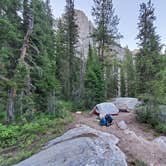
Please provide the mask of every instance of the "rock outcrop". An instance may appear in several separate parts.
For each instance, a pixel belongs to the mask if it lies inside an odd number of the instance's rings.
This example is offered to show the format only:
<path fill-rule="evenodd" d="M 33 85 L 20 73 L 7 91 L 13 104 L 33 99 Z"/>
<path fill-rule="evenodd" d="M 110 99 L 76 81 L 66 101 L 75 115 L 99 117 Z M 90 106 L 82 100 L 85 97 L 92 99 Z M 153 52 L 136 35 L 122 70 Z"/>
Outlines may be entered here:
<path fill-rule="evenodd" d="M 83 57 L 81 58 L 85 58 L 81 60 L 86 60 L 88 55 L 89 44 L 92 44 L 93 46 L 93 40 L 91 36 L 94 31 L 94 27 L 92 23 L 88 18 L 83 11 L 79 10 L 75 10 L 76 18 L 76 22 L 78 26 L 79 37 L 78 39 L 77 50 L 80 55 L 81 56 Z"/>
<path fill-rule="evenodd" d="M 89 44 L 96 44 L 93 41 L 92 37 L 91 37 L 95 29 L 94 25 L 93 24 L 88 18 L 83 11 L 79 10 L 75 10 L 77 23 L 78 27 L 79 35 L 78 43 L 78 47 L 77 49 L 80 54 L 84 56 L 85 60 L 87 59 L 88 53 Z M 115 44 L 110 46 L 110 53 L 115 54 L 117 59 L 120 61 L 123 61 L 125 57 L 125 49 L 118 44 Z"/>
<path fill-rule="evenodd" d="M 126 121 L 121 120 L 123 121 L 118 122 L 117 124 L 120 129 L 125 130 L 128 128 L 126 123 L 124 122 Z"/>
<path fill-rule="evenodd" d="M 122 97 L 118 97 L 120 98 L 115 98 L 113 102 L 119 110 L 125 110 L 130 111 L 131 110 L 135 110 L 137 105 L 141 104 L 140 100 L 139 102 L 137 98 Z"/>
<path fill-rule="evenodd" d="M 95 27 L 92 22 L 93 21 L 90 21 L 84 12 L 80 10 L 75 9 L 76 18 L 76 22 L 78 26 L 79 38 L 78 37 L 77 49 L 78 53 L 77 56 L 78 56 L 84 61 L 86 61 L 88 54 L 89 44 L 95 44 L 93 39 L 92 36 L 93 33 L 95 29 Z M 113 55 L 114 53 L 119 61 L 123 61 L 125 57 L 125 49 L 118 44 L 115 44 L 110 46 L 110 53 L 111 51 Z M 56 30 L 57 28 L 58 20 L 56 20 L 54 24 L 54 29 Z M 63 16 L 62 17 L 63 19 Z"/>
<path fill-rule="evenodd" d="M 37 154 L 34 155 L 28 159 L 16 165 L 17 166 L 31 166 L 29 165 L 38 166 L 93 166 L 127 166 L 124 153 L 115 145 L 118 143 L 119 139 L 113 135 L 96 130 L 84 125 L 81 125 L 81 126 L 70 130 L 63 135 L 64 136 L 59 137 L 54 140 L 50 141 L 45 147 L 46 149 Z"/>
<path fill-rule="evenodd" d="M 157 138 L 152 141 L 157 144 L 158 144 L 160 148 L 166 151 L 166 137 L 165 136 L 161 136 Z"/>

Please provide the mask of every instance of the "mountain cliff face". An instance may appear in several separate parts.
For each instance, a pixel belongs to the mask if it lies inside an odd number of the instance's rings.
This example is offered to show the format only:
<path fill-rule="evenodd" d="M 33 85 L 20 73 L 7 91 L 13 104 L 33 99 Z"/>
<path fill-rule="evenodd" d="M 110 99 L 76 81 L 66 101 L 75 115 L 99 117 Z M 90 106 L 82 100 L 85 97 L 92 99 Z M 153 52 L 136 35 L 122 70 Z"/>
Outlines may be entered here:
<path fill-rule="evenodd" d="M 88 18 L 83 11 L 79 10 L 75 10 L 77 23 L 78 27 L 79 35 L 78 43 L 78 47 L 77 49 L 81 56 L 87 59 L 89 43 L 93 45 L 94 43 L 92 38 L 91 35 L 93 32 L 95 28 L 93 24 Z M 114 54 L 116 54 L 116 56 L 119 61 L 123 61 L 125 56 L 125 49 L 120 46 L 119 44 L 115 44 L 111 46 L 110 47 L 110 51 Z"/>
<path fill-rule="evenodd" d="M 88 18 L 84 12 L 80 10 L 75 10 L 76 18 L 76 22 L 78 26 L 79 37 L 77 45 L 77 52 L 78 52 L 77 56 L 81 58 L 84 61 L 86 61 L 88 54 L 88 52 L 89 44 L 93 45 L 94 44 L 93 40 L 91 36 L 94 31 L 95 28 L 93 24 Z M 123 61 L 125 56 L 125 49 L 120 46 L 120 44 L 115 44 L 110 46 L 110 52 L 111 52 L 116 55 L 116 56 L 119 61 Z M 55 22 L 54 27 L 56 31 L 57 26 L 57 22 Z M 63 16 L 62 17 L 63 19 Z"/>
<path fill-rule="evenodd" d="M 78 26 L 79 37 L 78 41 L 78 45 L 77 50 L 81 56 L 83 58 L 81 59 L 86 59 L 88 55 L 88 52 L 89 44 L 93 44 L 93 41 L 91 35 L 93 33 L 94 29 L 94 27 L 92 23 L 88 18 L 83 11 L 79 10 L 75 10 L 76 16 L 76 22 Z"/>

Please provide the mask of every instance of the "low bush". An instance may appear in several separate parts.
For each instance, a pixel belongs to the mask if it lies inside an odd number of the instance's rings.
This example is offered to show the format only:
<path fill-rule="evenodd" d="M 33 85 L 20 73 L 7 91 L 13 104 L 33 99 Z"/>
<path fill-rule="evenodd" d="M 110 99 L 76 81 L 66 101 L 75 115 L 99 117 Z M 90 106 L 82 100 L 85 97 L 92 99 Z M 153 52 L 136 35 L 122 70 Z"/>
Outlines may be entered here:
<path fill-rule="evenodd" d="M 24 134 L 28 133 L 35 134 L 39 134 L 40 132 L 40 134 L 44 132 L 45 132 L 46 128 L 46 126 L 44 125 L 40 125 L 39 123 L 35 122 L 33 123 L 28 123 L 22 126 L 21 129 L 22 132 L 20 133 Z"/>
<path fill-rule="evenodd" d="M 143 105 L 139 108 L 138 108 L 136 112 L 137 116 L 137 120 L 141 122 L 142 123 L 146 123 L 151 125 L 156 131 L 160 133 L 164 133 L 165 135 L 166 131 L 166 123 L 163 121 L 161 121 L 160 116 L 161 113 L 160 108 L 158 105 L 155 105 L 151 103 L 147 103 Z"/>
<path fill-rule="evenodd" d="M 9 147 L 21 142 L 21 141 L 27 139 L 23 137 L 28 137 L 32 135 L 42 135 L 46 133 L 49 129 L 54 128 L 55 128 L 56 131 L 56 128 L 63 126 L 62 127 L 69 122 L 73 121 L 72 120 L 72 117 L 70 112 L 66 111 L 63 110 L 62 114 L 57 117 L 58 116 L 44 115 L 46 114 L 37 115 L 35 119 L 35 120 L 29 123 L 21 124 L 23 123 L 17 124 L 12 124 L 7 126 L 7 125 L 0 124 L 0 147 L 3 148 Z"/>
<path fill-rule="evenodd" d="M 132 164 L 134 166 L 147 166 L 147 164 L 143 161 L 139 160 L 135 160 Z"/>
<path fill-rule="evenodd" d="M 155 126 L 156 131 L 160 133 L 164 133 L 166 136 L 166 123 L 159 123 L 159 124 Z"/>
<path fill-rule="evenodd" d="M 17 143 L 17 138 L 19 137 L 20 133 L 19 131 L 20 127 L 18 126 L 7 126 L 0 124 L 0 147 L 3 148 L 10 146 L 11 146 Z"/>

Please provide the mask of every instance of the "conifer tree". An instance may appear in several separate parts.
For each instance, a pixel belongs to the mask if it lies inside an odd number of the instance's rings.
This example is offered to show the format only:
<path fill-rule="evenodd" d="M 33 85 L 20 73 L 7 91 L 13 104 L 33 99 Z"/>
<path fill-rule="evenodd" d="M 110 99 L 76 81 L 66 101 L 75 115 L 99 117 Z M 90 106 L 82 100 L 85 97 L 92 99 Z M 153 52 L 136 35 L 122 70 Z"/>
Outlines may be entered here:
<path fill-rule="evenodd" d="M 32 58 L 31 60 L 34 65 L 32 72 L 33 77 L 32 82 L 34 83 L 35 91 L 35 96 L 36 96 L 35 100 L 37 108 L 41 110 L 47 110 L 54 113 L 55 111 L 55 103 L 51 103 L 49 102 L 50 100 L 55 102 L 55 100 L 52 100 L 59 91 L 59 84 L 56 78 L 56 63 L 55 50 L 55 46 L 54 42 L 55 42 L 53 26 L 53 20 L 50 14 L 48 9 L 46 9 L 46 5 L 48 8 L 48 3 L 47 5 L 39 0 L 35 0 L 34 2 L 33 0 L 34 21 L 35 22 L 34 26 L 34 30 L 32 34 L 32 39 L 31 41 L 35 50 L 33 48 L 32 53 Z"/>
<path fill-rule="evenodd" d="M 64 69 L 68 69 L 68 61 L 66 57 L 66 50 L 65 37 L 65 33 L 64 24 L 62 20 L 60 19 L 59 18 L 56 32 L 55 42 L 55 46 L 56 62 L 56 75 L 59 81 L 60 81 L 61 87 L 62 88 L 61 91 L 61 97 L 64 98 L 67 96 L 67 92 L 68 70 L 64 70 Z"/>
<path fill-rule="evenodd" d="M 4 93 L 3 92 L 4 103 L 6 106 L 7 120 L 9 121 L 13 121 L 14 119 L 14 102 L 16 95 L 16 81 L 13 76 L 15 74 L 15 70 L 17 65 L 17 61 L 19 57 L 20 53 L 22 35 L 20 30 L 21 26 L 21 18 L 18 14 L 18 12 L 21 12 L 21 3 L 19 0 L 13 1 L 8 1 L 2 0 L 0 3 L 0 32 L 0 64 L 1 68 L 0 73 L 0 84 L 2 85 Z"/>
<path fill-rule="evenodd" d="M 123 69 L 125 73 L 124 72 L 125 86 L 125 95 L 131 97 L 135 97 L 136 93 L 136 71 L 134 61 L 134 57 L 128 48 L 127 49 L 126 47 L 125 52 L 126 50 L 125 59 L 123 63 L 124 69 Z"/>
<path fill-rule="evenodd" d="M 30 6 L 31 4 L 30 0 L 24 0 L 23 3 L 23 27 L 22 27 L 24 31 L 24 33 L 26 33 L 29 26 L 29 20 L 31 16 L 30 10 Z"/>
<path fill-rule="evenodd" d="M 3 99 L 4 105 L 6 105 L 6 109 L 8 121 L 12 121 L 16 118 L 28 113 L 32 114 L 33 110 L 37 109 L 41 111 L 46 111 L 50 113 L 55 113 L 56 109 L 56 98 L 59 94 L 60 85 L 56 78 L 56 67 L 55 44 L 55 36 L 53 26 L 54 21 L 52 17 L 49 1 L 44 2 L 40 0 L 23 0 L 6 1 L 2 0 L 0 3 L 0 26 L 2 27 L 0 30 L 0 83 L 1 87 L 0 90 L 0 94 Z"/>
<path fill-rule="evenodd" d="M 140 51 L 137 56 L 136 60 L 137 68 L 137 73 L 139 82 L 138 83 L 138 93 L 141 94 L 145 93 L 149 93 L 151 92 L 152 82 L 151 82 L 155 77 L 156 73 L 158 72 L 160 68 L 159 64 L 160 54 L 160 48 L 161 50 L 160 43 L 160 38 L 158 34 L 156 32 L 156 28 L 154 24 L 154 22 L 156 19 L 154 12 L 155 10 L 153 5 L 150 0 L 146 3 L 142 3 L 140 6 L 140 13 L 138 26 L 139 32 L 137 39 L 139 39 L 139 43 Z"/>
<path fill-rule="evenodd" d="M 119 24 L 119 20 L 117 16 L 116 14 L 115 16 L 115 11 L 113 7 L 113 3 L 112 0 L 94 0 L 94 5 L 92 9 L 92 14 L 94 17 L 94 21 L 96 25 L 97 26 L 93 35 L 98 45 L 98 54 L 102 63 L 104 60 L 104 52 L 106 48 L 107 47 L 111 45 L 115 40 L 116 38 L 120 37 L 118 32 L 117 25 Z"/>
<path fill-rule="evenodd" d="M 123 64 L 122 67 L 119 69 L 121 69 L 120 72 L 120 96 L 125 97 L 126 95 L 126 88 L 125 75 L 126 74 L 124 68 Z"/>
<path fill-rule="evenodd" d="M 96 53 L 96 50 L 91 48 L 91 46 L 89 46 L 88 60 L 87 61 L 86 67 L 85 82 L 85 105 L 87 108 L 91 108 L 98 103 L 102 102 L 104 99 L 105 93 L 104 89 L 105 89 L 104 79 L 103 81 L 101 66 L 99 58 Z"/>
<path fill-rule="evenodd" d="M 77 81 L 77 72 L 75 63 L 76 59 L 75 57 L 76 55 L 76 49 L 78 38 L 78 33 L 75 14 L 74 4 L 74 0 L 66 0 L 66 5 L 64 19 L 65 32 L 66 50 L 65 49 L 66 55 L 66 59 L 67 59 L 69 63 L 68 64 L 68 71 L 67 94 L 67 98 L 70 99 L 72 98 L 75 92 L 74 92 L 76 89 L 75 84 Z"/>

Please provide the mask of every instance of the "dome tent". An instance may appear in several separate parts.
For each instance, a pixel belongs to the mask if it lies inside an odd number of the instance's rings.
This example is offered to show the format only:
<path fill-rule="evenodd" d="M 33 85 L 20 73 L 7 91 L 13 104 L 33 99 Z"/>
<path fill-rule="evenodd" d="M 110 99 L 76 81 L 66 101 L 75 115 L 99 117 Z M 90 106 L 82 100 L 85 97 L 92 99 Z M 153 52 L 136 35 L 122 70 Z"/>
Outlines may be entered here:
<path fill-rule="evenodd" d="M 97 104 L 95 107 L 95 108 L 94 112 L 95 111 L 94 113 L 100 114 L 104 114 L 117 115 L 119 112 L 118 108 L 111 102 L 105 102 L 103 103 Z"/>

